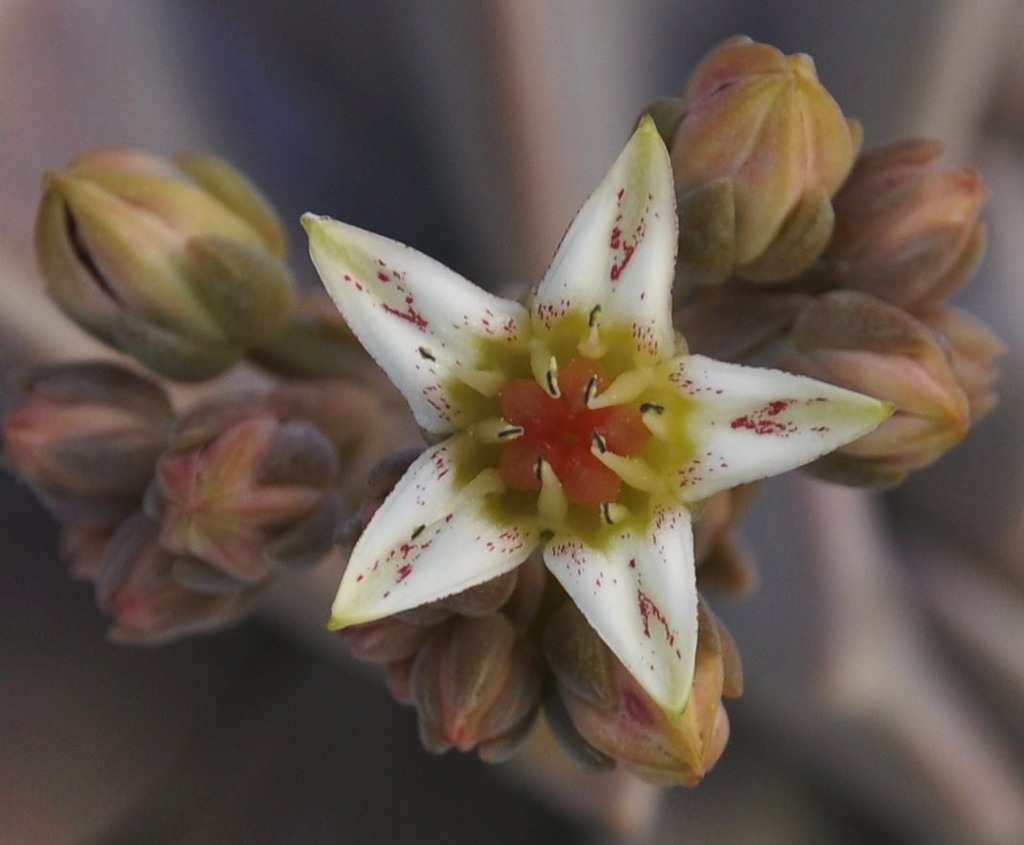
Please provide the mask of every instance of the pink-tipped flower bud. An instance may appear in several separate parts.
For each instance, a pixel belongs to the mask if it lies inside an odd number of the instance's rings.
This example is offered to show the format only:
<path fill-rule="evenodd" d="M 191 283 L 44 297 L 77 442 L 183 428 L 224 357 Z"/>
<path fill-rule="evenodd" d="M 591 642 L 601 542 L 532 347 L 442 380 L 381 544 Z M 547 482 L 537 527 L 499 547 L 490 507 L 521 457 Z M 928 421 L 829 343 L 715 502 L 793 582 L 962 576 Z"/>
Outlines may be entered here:
<path fill-rule="evenodd" d="M 285 241 L 272 211 L 243 176 L 215 157 L 182 155 L 172 162 L 131 150 L 101 150 L 79 157 L 62 170 L 47 175 L 36 223 L 35 239 L 38 261 L 52 297 L 67 315 L 101 340 L 129 354 L 161 374 L 173 379 L 198 380 L 220 373 L 237 360 L 249 346 L 270 339 L 287 323 L 293 300 L 292 281 L 282 261 Z"/>
<path fill-rule="evenodd" d="M 23 381 L 25 400 L 2 420 L 3 460 L 32 487 L 36 494 L 60 521 L 80 523 L 83 528 L 111 527 L 140 506 L 142 496 L 153 475 L 156 459 L 165 447 L 173 410 L 162 388 L 129 370 L 106 363 L 89 362 L 42 367 L 29 374 Z"/>
<path fill-rule="evenodd" d="M 886 486 L 901 482 L 911 470 L 930 464 L 963 439 L 970 425 L 969 403 L 955 376 L 945 350 L 927 326 L 903 310 L 860 292 L 836 291 L 817 298 L 799 317 L 792 332 L 792 352 L 781 361 L 784 368 L 869 395 L 892 404 L 895 412 L 873 432 L 810 465 L 813 472 L 838 483 L 868 486 Z"/>
<path fill-rule="evenodd" d="M 434 632 L 433 626 L 412 624 L 403 620 L 395 615 L 371 622 L 353 625 L 339 631 L 339 635 L 346 642 L 353 657 L 363 661 L 378 664 L 386 664 L 405 661 L 414 656 Z"/>
<path fill-rule="evenodd" d="M 972 425 L 985 417 L 997 406 L 998 396 L 994 388 L 1000 374 L 994 362 L 1008 351 L 1005 345 L 983 321 L 966 312 L 950 306 L 930 305 L 917 311 L 915 315 L 934 335 L 947 353 L 955 381 L 967 397 Z"/>
<path fill-rule="evenodd" d="M 834 226 L 831 199 L 849 173 L 860 139 L 859 127 L 847 121 L 836 102 L 818 80 L 812 60 L 802 53 L 788 57 L 773 47 L 736 37 L 713 49 L 696 68 L 683 91 L 682 104 L 686 112 L 676 128 L 670 149 L 679 202 L 680 232 L 680 270 L 686 278 L 705 283 L 722 281 L 733 272 L 753 281 L 776 281 L 792 277 L 807 268 L 825 249 Z"/>
<path fill-rule="evenodd" d="M 867 152 L 859 157 L 848 181 L 834 198 L 836 220 L 833 235 L 818 273 L 828 286 L 856 289 L 906 309 L 943 299 L 965 282 L 976 268 L 985 247 L 985 230 L 977 221 L 987 195 L 980 176 L 972 167 L 958 170 L 939 168 L 937 161 L 943 147 L 935 141 L 913 139 Z"/>
<path fill-rule="evenodd" d="M 441 753 L 453 747 L 463 751 L 475 748 L 483 759 L 490 761 L 504 759 L 516 750 L 529 731 L 537 712 L 541 689 L 541 682 L 532 648 L 527 641 L 518 637 L 511 622 L 500 613 L 480 618 L 458 618 L 441 628 L 419 652 L 412 664 L 408 683 L 412 700 L 418 711 L 420 734 L 424 746 L 430 753 Z"/>
<path fill-rule="evenodd" d="M 147 511 L 161 522 L 160 543 L 168 552 L 204 563 L 213 571 L 201 571 L 198 563 L 193 574 L 199 579 L 217 572 L 243 583 L 259 583 L 277 566 L 302 566 L 314 563 L 329 551 L 341 505 L 335 488 L 336 460 L 333 446 L 318 428 L 302 420 L 282 419 L 259 400 L 232 402 L 228 401 L 201 406 L 178 421 L 167 449 L 157 463 L 155 480 L 147 494 Z"/>
<path fill-rule="evenodd" d="M 731 639 L 702 601 L 699 606 L 699 625 L 695 672 L 690 697 L 682 713 L 666 713 L 646 694 L 586 622 L 579 610 L 568 601 L 553 617 L 544 635 L 544 653 L 559 685 L 556 706 L 569 721 L 560 723 L 561 732 L 568 728 L 577 733 L 575 743 L 583 742 L 592 762 L 607 765 L 619 763 L 647 781 L 661 785 L 695 785 L 711 769 L 723 751 L 729 735 L 729 723 L 721 698 L 740 694 L 742 687 L 739 659 Z M 576 756 L 585 758 L 576 747 Z"/>
<path fill-rule="evenodd" d="M 131 516 L 118 527 L 104 550 L 96 585 L 98 607 L 113 618 L 113 624 L 107 635 L 116 642 L 156 644 L 231 624 L 249 611 L 266 584 L 203 592 L 183 585 L 176 574 L 176 557 L 159 544 L 159 524 L 140 512 Z"/>

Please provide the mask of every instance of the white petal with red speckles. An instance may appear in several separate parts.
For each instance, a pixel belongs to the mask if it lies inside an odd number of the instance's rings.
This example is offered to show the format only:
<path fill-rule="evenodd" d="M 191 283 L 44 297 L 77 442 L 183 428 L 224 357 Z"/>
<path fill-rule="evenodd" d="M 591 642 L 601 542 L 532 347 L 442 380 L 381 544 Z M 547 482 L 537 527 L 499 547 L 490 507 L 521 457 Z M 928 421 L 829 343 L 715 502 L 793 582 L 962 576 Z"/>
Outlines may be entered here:
<path fill-rule="evenodd" d="M 696 404 L 687 417 L 688 431 L 694 451 L 693 459 L 680 470 L 679 480 L 684 501 L 693 502 L 732 487 L 799 467 L 868 433 L 890 415 L 893 407 L 870 397 L 791 373 L 721 362 L 699 356 L 682 356 L 672 363 L 670 381 Z"/>
<path fill-rule="evenodd" d="M 354 333 L 406 398 L 420 427 L 435 434 L 447 434 L 463 428 L 473 420 L 465 419 L 466 409 L 450 395 L 454 372 L 477 369 L 480 338 L 523 344 L 528 327 L 527 312 L 520 304 L 491 295 L 429 257 L 405 245 L 328 218 L 307 214 L 302 219 L 309 235 L 311 257 L 329 293 Z"/>
<path fill-rule="evenodd" d="M 519 519 L 514 523 L 499 524 L 488 511 L 487 494 L 501 487 L 495 470 L 486 470 L 473 480 L 458 479 L 454 463 L 458 451 L 467 445 L 468 435 L 460 434 L 426 450 L 415 462 L 371 520 L 353 550 L 332 608 L 332 629 L 381 618 L 451 595 L 506 573 L 523 562 L 539 543 L 539 530 L 535 521 Z"/>
<path fill-rule="evenodd" d="M 697 636 L 697 595 L 690 514 L 684 506 L 655 506 L 649 526 L 643 530 L 626 530 L 600 549 L 589 546 L 570 534 L 556 534 L 543 553 L 548 567 L 603 640 L 647 693 L 668 712 L 680 712 L 686 705 L 692 684 Z"/>
<path fill-rule="evenodd" d="M 564 237 L 550 267 L 538 289 L 533 302 L 534 324 L 542 334 L 557 325 L 558 319 L 570 311 L 589 315 L 596 306 L 601 306 L 601 321 L 632 326 L 633 338 L 641 354 L 665 359 L 673 354 L 675 339 L 671 318 L 671 291 L 677 242 L 677 224 L 674 186 L 668 153 L 652 121 L 645 117 L 599 187 L 582 207 Z"/>

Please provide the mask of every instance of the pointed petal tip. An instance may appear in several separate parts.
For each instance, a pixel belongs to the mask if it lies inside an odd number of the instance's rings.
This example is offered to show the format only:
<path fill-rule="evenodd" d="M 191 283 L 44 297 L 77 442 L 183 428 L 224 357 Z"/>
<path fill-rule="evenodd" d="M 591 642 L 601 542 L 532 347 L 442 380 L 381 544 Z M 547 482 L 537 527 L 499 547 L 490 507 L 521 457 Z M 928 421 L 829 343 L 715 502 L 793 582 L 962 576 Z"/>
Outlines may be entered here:
<path fill-rule="evenodd" d="M 323 231 L 326 227 L 333 224 L 339 226 L 346 225 L 340 223 L 329 216 L 306 212 L 300 216 L 300 222 L 310 238 L 319 232 Z"/>
<path fill-rule="evenodd" d="M 648 138 L 656 137 L 660 138 L 654 121 L 650 114 L 644 113 L 639 120 L 634 134 L 641 135 Z"/>
<path fill-rule="evenodd" d="M 301 215 L 300 220 L 301 224 L 308 234 L 312 234 L 313 229 L 316 227 L 317 223 L 326 218 L 325 217 L 308 212 Z"/>
<path fill-rule="evenodd" d="M 689 704 L 691 696 L 691 689 L 684 689 L 681 694 L 670 690 L 668 695 L 662 695 L 659 690 L 645 688 L 645 691 L 662 710 L 670 720 L 678 720 L 685 712 Z"/>

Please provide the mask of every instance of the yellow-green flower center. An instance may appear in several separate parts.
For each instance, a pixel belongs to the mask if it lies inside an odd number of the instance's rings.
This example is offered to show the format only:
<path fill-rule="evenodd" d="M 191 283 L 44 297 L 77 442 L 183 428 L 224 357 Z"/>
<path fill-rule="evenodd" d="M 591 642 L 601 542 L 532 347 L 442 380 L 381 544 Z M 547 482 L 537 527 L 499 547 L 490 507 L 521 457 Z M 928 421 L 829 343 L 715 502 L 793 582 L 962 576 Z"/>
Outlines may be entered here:
<path fill-rule="evenodd" d="M 484 470 L 497 468 L 501 490 L 488 496 L 497 520 L 537 514 L 544 530 L 555 531 L 565 526 L 594 543 L 613 526 L 646 521 L 652 509 L 651 498 L 673 497 L 678 487 L 677 472 L 693 455 L 687 420 L 692 403 L 669 381 L 672 361 L 638 360 L 627 328 L 598 326 L 598 314 L 592 313 L 588 322 L 569 315 L 544 340 L 534 337 L 527 348 L 488 341 L 480 356 L 485 368 L 464 378 L 459 388 L 476 407 L 478 422 L 469 427 L 474 440 L 457 469 L 468 482 Z"/>

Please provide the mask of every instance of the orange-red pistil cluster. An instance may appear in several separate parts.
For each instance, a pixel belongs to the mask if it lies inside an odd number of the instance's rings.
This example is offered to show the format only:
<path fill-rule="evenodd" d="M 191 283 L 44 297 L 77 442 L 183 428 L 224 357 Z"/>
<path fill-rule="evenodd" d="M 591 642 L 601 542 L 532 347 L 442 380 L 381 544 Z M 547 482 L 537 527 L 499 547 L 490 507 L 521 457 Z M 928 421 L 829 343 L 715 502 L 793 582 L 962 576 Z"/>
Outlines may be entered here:
<path fill-rule="evenodd" d="M 500 389 L 499 398 L 503 421 L 522 432 L 503 446 L 498 472 L 504 483 L 515 490 L 537 490 L 541 488 L 540 461 L 547 462 L 557 477 L 568 500 L 593 510 L 618 499 L 622 482 L 619 476 L 600 461 L 592 451 L 608 452 L 627 457 L 638 455 L 645 447 L 651 436 L 638 407 L 626 403 L 592 410 L 587 403 L 608 387 L 609 379 L 598 362 L 586 358 L 578 358 L 550 378 L 549 391 L 531 379 L 510 380 Z"/>

